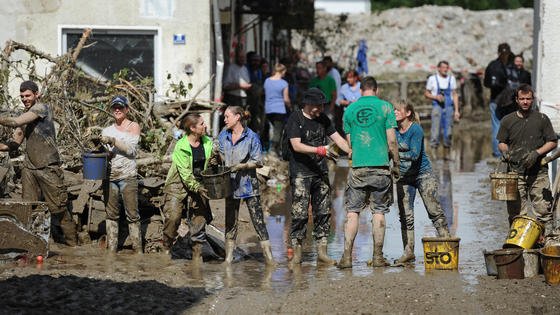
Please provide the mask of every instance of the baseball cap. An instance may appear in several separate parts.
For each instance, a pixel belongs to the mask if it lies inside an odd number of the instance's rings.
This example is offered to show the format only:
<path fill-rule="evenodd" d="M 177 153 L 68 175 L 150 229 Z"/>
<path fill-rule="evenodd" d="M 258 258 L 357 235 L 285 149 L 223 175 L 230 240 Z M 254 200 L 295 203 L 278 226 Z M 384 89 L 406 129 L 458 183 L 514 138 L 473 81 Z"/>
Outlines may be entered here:
<path fill-rule="evenodd" d="M 326 97 L 325 94 L 319 89 L 314 87 L 309 89 L 305 92 L 303 96 L 302 103 L 304 105 L 322 105 L 327 103 Z"/>
<path fill-rule="evenodd" d="M 128 100 L 126 97 L 119 95 L 113 98 L 111 102 L 111 107 L 129 107 Z"/>
<path fill-rule="evenodd" d="M 498 47 L 498 53 L 507 53 L 511 52 L 511 49 L 508 43 L 500 43 Z"/>

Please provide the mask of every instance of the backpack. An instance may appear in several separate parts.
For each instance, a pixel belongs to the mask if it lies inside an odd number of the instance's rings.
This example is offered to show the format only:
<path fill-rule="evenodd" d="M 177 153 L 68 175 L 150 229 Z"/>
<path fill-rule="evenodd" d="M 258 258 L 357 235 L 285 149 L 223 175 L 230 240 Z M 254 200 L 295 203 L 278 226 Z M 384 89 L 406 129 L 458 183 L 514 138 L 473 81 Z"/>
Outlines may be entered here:
<path fill-rule="evenodd" d="M 292 149 L 291 145 L 290 140 L 287 135 L 287 124 L 283 127 L 280 143 L 281 156 L 282 160 L 287 161 L 289 161 L 291 154 Z M 297 109 L 291 114 L 297 116 L 300 130 L 303 126 L 304 121 L 302 112 L 298 109 Z"/>

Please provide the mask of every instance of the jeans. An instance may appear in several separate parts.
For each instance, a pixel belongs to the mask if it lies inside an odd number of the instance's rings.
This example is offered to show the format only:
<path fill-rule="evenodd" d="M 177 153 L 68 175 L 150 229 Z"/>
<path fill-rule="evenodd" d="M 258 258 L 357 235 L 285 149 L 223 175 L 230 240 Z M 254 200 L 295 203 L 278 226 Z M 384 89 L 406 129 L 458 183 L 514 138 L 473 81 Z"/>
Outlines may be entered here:
<path fill-rule="evenodd" d="M 120 206 L 119 199 L 122 198 L 126 216 L 128 223 L 135 223 L 140 221 L 140 218 L 138 206 L 138 182 L 136 177 L 132 177 L 119 180 L 111 181 L 104 187 L 105 207 L 107 219 L 117 221 L 119 220 L 120 212 Z"/>
<path fill-rule="evenodd" d="M 451 141 L 453 120 L 454 110 L 453 106 L 446 106 L 443 109 L 440 105 L 435 105 L 432 109 L 431 119 L 432 119 L 431 133 L 430 146 L 435 147 L 439 146 L 440 134 L 443 138 L 443 145 L 448 148 L 451 147 Z"/>
<path fill-rule="evenodd" d="M 496 105 L 495 100 L 491 100 L 489 105 L 490 109 L 491 119 L 492 130 L 491 134 L 492 140 L 492 152 L 494 157 L 501 157 L 501 153 L 498 148 L 498 142 L 497 137 L 498 131 L 500 127 L 500 121 L 496 115 L 497 103 Z"/>

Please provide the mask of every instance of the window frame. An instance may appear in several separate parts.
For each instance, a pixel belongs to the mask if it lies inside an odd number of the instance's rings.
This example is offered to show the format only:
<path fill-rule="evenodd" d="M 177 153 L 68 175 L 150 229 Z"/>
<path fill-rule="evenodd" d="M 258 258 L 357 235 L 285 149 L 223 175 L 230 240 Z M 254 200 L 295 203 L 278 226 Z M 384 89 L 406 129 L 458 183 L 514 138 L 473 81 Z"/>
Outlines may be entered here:
<path fill-rule="evenodd" d="M 143 26 L 97 25 L 58 25 L 58 55 L 62 55 L 66 53 L 68 49 L 67 44 L 67 34 L 83 33 L 83 29 L 90 28 L 95 32 L 101 32 L 105 34 L 134 35 L 154 35 L 154 86 L 158 93 L 162 91 L 163 83 L 163 77 L 161 71 L 162 38 L 162 31 L 161 27 L 153 26 Z"/>

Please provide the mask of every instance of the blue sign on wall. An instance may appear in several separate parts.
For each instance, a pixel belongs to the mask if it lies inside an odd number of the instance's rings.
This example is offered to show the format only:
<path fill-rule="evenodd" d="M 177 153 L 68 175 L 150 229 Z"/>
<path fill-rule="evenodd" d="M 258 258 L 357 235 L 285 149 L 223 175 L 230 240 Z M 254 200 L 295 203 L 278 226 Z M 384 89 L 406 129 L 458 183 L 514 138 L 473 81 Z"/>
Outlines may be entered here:
<path fill-rule="evenodd" d="M 178 45 L 180 44 L 184 45 L 186 43 L 185 34 L 174 34 L 173 37 L 173 44 Z"/>

